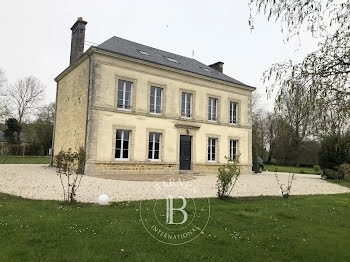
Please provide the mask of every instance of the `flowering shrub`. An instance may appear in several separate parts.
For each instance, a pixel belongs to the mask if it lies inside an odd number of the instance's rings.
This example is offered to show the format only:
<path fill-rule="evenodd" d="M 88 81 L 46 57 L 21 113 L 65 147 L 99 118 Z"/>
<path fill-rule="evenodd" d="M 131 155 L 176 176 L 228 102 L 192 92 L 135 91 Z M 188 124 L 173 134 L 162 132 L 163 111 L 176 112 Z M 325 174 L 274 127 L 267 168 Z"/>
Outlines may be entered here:
<path fill-rule="evenodd" d="M 71 203 L 75 202 L 76 193 L 78 189 L 83 175 L 84 175 L 85 163 L 86 154 L 83 148 L 80 148 L 78 152 L 72 152 L 70 148 L 68 151 L 60 151 L 56 157 L 57 173 L 60 179 L 63 188 L 64 200 Z"/>
<path fill-rule="evenodd" d="M 217 186 L 217 194 L 220 199 L 223 199 L 228 198 L 232 190 L 235 185 L 238 178 L 240 174 L 240 170 L 237 165 L 238 161 L 239 160 L 233 160 L 229 158 L 225 157 L 226 161 L 227 159 L 227 164 L 221 165 L 218 169 L 218 174 L 216 186 Z"/>

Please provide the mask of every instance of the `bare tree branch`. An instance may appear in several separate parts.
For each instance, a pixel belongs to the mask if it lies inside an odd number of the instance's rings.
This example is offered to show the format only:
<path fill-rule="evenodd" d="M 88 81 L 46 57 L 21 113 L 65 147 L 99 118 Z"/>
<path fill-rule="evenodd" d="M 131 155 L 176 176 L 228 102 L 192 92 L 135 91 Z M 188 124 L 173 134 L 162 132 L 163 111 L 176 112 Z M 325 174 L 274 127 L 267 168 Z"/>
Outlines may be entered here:
<path fill-rule="evenodd" d="M 29 76 L 19 80 L 12 86 L 7 89 L 7 95 L 9 99 L 16 111 L 18 121 L 21 123 L 23 122 L 24 118 L 32 113 L 34 109 L 38 108 L 38 104 L 43 100 L 44 94 L 45 89 L 41 82 L 37 78 L 33 76 Z"/>

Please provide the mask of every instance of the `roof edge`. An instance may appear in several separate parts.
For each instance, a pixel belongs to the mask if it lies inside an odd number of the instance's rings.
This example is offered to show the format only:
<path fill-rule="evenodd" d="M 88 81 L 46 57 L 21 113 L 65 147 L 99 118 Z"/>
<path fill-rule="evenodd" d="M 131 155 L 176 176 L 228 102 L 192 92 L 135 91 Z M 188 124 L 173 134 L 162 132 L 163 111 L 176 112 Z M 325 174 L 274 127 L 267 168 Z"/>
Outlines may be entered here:
<path fill-rule="evenodd" d="M 94 51 L 94 47 L 90 47 L 88 50 L 83 53 L 78 60 L 71 65 L 70 65 L 62 71 L 59 75 L 54 78 L 54 81 L 58 82 L 59 81 L 70 72 L 78 66 L 83 62 L 90 56 L 91 56 Z"/>

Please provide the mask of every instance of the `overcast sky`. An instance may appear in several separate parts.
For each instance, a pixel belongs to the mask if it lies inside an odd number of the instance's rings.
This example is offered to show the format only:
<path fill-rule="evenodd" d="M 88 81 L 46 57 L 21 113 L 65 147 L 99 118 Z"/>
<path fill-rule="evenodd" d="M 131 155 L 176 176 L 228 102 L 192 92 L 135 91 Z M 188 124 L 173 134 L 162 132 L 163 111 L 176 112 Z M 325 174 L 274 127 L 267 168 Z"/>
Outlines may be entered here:
<path fill-rule="evenodd" d="M 248 1 L 241 0 L 237 1 L 223 0 L 218 1 L 198 0 L 111 0 L 107 1 L 67 0 L 1 0 L 0 31 L 0 66 L 5 72 L 10 83 L 19 78 L 31 75 L 38 77 L 46 86 L 46 102 L 55 101 L 55 94 L 56 84 L 53 79 L 69 65 L 71 32 L 70 28 L 80 15 L 87 21 L 86 36 L 85 40 L 99 44 L 111 37 L 116 36 L 178 54 L 191 58 L 194 49 L 194 58 L 206 64 L 210 64 L 219 61 L 224 61 L 224 73 L 244 83 L 257 87 L 258 92 L 264 97 L 264 87 L 261 79 L 263 73 L 272 63 L 290 60 L 300 60 L 304 55 L 317 47 L 316 43 L 309 35 L 304 34 L 301 41 L 295 40 L 288 44 L 284 43 L 279 24 L 266 21 L 265 17 L 259 16 L 255 18 L 255 30 L 251 32 L 248 25 L 249 12 Z M 272 108 L 273 100 L 265 101 L 262 103 L 268 108 Z"/>

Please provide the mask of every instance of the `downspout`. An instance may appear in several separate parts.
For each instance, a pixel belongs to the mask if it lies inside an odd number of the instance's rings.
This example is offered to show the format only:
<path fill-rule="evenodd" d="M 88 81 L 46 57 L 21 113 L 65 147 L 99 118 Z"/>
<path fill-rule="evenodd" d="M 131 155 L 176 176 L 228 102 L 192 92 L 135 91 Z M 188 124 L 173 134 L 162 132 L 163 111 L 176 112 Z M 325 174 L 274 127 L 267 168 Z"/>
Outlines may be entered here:
<path fill-rule="evenodd" d="M 56 82 L 56 93 L 55 110 L 55 114 L 54 123 L 52 139 L 51 154 L 50 161 L 50 165 L 52 168 L 53 164 L 54 150 L 55 131 L 56 126 L 57 110 L 57 103 L 58 87 L 58 82 Z"/>
<path fill-rule="evenodd" d="M 86 119 L 85 136 L 84 148 L 86 155 L 86 160 L 88 159 L 87 144 L 88 126 L 89 109 L 90 93 L 91 75 L 91 52 L 89 55 L 88 68 L 89 66 L 88 75 L 88 89 L 87 100 L 86 115 Z"/>

